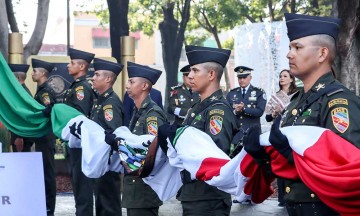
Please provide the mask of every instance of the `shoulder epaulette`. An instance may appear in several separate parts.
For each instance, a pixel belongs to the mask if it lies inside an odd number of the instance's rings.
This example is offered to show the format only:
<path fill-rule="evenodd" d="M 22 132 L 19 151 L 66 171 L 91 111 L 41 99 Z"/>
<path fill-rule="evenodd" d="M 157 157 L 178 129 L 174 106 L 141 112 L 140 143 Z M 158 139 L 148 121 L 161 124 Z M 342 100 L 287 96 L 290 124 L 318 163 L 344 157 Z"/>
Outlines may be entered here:
<path fill-rule="evenodd" d="M 262 91 L 264 93 L 265 92 L 262 88 L 253 86 L 254 89 Z"/>
<path fill-rule="evenodd" d="M 237 87 L 232 89 L 231 88 L 230 92 L 235 91 L 241 87 Z"/>
<path fill-rule="evenodd" d="M 179 85 L 175 86 L 172 86 L 171 89 L 174 90 L 178 88 L 181 88 L 182 86 L 183 85 Z"/>
<path fill-rule="evenodd" d="M 341 88 L 337 89 L 335 89 L 335 90 L 328 93 L 327 94 L 328 97 L 333 95 L 337 93 L 343 92 L 345 90 Z"/>

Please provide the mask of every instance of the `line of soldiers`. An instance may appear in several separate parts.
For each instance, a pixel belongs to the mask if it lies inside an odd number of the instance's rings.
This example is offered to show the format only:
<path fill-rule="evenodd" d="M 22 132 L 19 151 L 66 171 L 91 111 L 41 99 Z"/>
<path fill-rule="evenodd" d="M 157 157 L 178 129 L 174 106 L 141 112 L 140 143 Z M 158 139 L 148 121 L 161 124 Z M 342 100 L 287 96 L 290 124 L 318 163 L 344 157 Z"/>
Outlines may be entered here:
<path fill-rule="evenodd" d="M 176 116 L 175 123 L 196 127 L 209 135 L 220 149 L 229 155 L 231 151 L 231 144 L 238 144 L 250 126 L 260 126 L 260 118 L 263 114 L 266 103 L 266 95 L 263 90 L 250 85 L 252 68 L 241 66 L 235 68 L 238 77 L 239 87 L 231 90 L 225 98 L 220 87 L 220 80 L 230 55 L 231 50 L 192 46 L 185 46 L 189 65 L 182 69 L 184 84 L 171 89 L 168 112 Z M 356 144 L 358 140 L 359 122 L 353 117 L 360 107 L 358 98 L 334 79 L 330 73 L 335 54 L 335 41 L 339 27 L 337 19 L 323 18 L 292 14 L 285 14 L 290 39 L 289 64 L 291 73 L 304 82 L 304 88 L 294 98 L 283 116 L 283 126 L 298 125 L 315 125 L 328 128 Z M 114 129 L 124 124 L 124 109 L 121 101 L 112 88 L 117 76 L 122 69 L 123 65 L 95 58 L 93 54 L 71 48 L 69 53 L 71 60 L 68 66 L 69 73 L 75 80 L 65 94 L 65 103 L 73 107 L 102 126 L 107 133 L 105 142 L 112 144 L 115 138 L 110 135 Z M 125 173 L 122 202 L 120 196 L 120 181 L 118 173 L 108 172 L 102 177 L 93 181 L 85 176 L 81 171 L 81 149 L 68 149 L 72 165 L 72 181 L 76 205 L 76 215 L 93 215 L 93 190 L 95 193 L 96 215 L 121 215 L 121 207 L 127 208 L 127 215 L 158 215 L 158 210 L 162 203 L 154 191 L 139 178 Z M 129 126 L 130 131 L 138 135 L 147 134 L 158 135 L 159 128 L 171 128 L 164 112 L 150 97 L 149 93 L 161 75 L 161 71 L 146 66 L 128 62 L 128 72 L 129 78 L 126 86 L 127 94 L 135 104 Z M 176 196 L 183 206 L 183 215 L 229 215 L 232 203 L 230 195 L 201 181 L 191 179 L 189 173 L 185 170 L 181 173 L 183 185 Z M 334 211 L 321 202 L 303 183 L 288 180 L 286 184 L 285 204 L 290 215 L 338 215 Z M 49 63 L 33 59 L 33 78 L 38 84 L 36 99 L 45 106 L 52 103 L 51 90 L 45 91 L 46 79 L 35 78 L 38 72 L 46 78 L 52 70 Z M 272 145 L 291 162 L 288 143 L 274 137 Z M 86 74 L 89 64 L 94 59 L 95 71 L 93 89 L 86 79 Z M 339 86 L 339 88 L 321 95 L 309 104 L 308 100 L 320 90 L 333 85 Z M 250 152 L 256 161 L 269 159 L 259 158 L 257 152 Z M 46 202 L 50 215 L 54 212 Z M 272 127 L 272 132 L 280 129 Z"/>

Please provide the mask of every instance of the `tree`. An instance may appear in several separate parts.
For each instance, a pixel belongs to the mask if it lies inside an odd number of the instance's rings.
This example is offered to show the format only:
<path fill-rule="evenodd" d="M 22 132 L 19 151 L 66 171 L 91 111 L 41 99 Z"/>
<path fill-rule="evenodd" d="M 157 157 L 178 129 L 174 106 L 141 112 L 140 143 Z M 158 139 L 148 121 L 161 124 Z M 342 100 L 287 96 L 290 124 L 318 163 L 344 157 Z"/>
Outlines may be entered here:
<path fill-rule="evenodd" d="M 341 19 L 341 25 L 337 43 L 339 60 L 338 58 L 337 72 L 338 79 L 351 90 L 353 90 L 358 96 L 360 92 L 359 89 L 360 79 L 359 77 L 360 59 L 360 0 L 349 0 L 347 1 L 334 1 L 337 2 L 338 17 Z"/>
<path fill-rule="evenodd" d="M 24 62 L 30 55 L 34 55 L 38 53 L 41 47 L 42 43 L 45 33 L 47 23 L 49 7 L 49 0 L 38 0 L 38 7 L 35 27 L 30 39 L 24 48 Z M 9 31 L 8 26 L 9 25 L 12 32 L 20 32 L 17 24 L 15 15 L 13 9 L 12 0 L 6 0 L 4 1 L 0 1 L 0 49 L 6 59 L 8 54 L 8 35 Z"/>
<path fill-rule="evenodd" d="M 101 24 L 105 24 L 109 23 L 110 35 L 110 41 L 111 45 L 112 55 L 117 61 L 119 64 L 121 61 L 121 40 L 120 42 L 122 36 L 128 36 L 129 34 L 128 12 L 129 8 L 129 0 L 107 0 L 107 8 L 109 9 L 103 10 L 98 10 L 90 11 L 97 15 L 101 20 Z"/>
<path fill-rule="evenodd" d="M 130 21 L 131 31 L 142 31 L 147 35 L 152 35 L 157 28 L 160 30 L 162 47 L 163 62 L 166 74 L 166 85 L 165 98 L 168 98 L 170 87 L 178 84 L 178 80 L 177 77 L 180 57 L 185 38 L 185 31 L 190 15 L 190 0 L 166 0 L 160 1 L 142 0 L 138 0 L 130 3 L 129 14 L 134 18 Z M 165 104 L 165 110 L 168 104 L 166 99 Z"/>

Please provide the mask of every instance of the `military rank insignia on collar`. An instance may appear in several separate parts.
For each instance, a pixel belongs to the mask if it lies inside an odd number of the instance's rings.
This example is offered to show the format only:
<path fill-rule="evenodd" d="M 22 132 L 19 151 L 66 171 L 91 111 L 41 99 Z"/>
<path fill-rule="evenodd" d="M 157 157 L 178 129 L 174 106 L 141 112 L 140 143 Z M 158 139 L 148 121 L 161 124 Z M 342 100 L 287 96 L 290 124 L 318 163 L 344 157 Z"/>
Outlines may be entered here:
<path fill-rule="evenodd" d="M 325 88 L 325 84 L 320 83 L 315 87 L 316 91 L 320 91 L 318 90 Z"/>
<path fill-rule="evenodd" d="M 209 99 L 212 101 L 216 100 L 218 98 L 215 96 L 213 96 Z"/>

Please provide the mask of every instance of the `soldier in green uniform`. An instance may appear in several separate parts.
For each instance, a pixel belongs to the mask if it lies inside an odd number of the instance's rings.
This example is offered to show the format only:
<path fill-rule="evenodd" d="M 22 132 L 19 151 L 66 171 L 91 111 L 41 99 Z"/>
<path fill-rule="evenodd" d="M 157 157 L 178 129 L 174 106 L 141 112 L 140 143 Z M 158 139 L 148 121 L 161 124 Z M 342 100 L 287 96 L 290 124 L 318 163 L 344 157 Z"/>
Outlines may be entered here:
<path fill-rule="evenodd" d="M 304 125 L 317 126 L 327 128 L 339 135 L 360 148 L 360 121 L 358 114 L 360 111 L 360 103 L 358 97 L 334 78 L 331 67 L 334 62 L 336 54 L 336 40 L 339 29 L 339 20 L 333 18 L 321 17 L 293 14 L 285 14 L 286 21 L 290 42 L 289 46 L 290 50 L 286 57 L 289 59 L 290 73 L 304 82 L 304 87 L 293 97 L 291 102 L 282 117 L 282 127 L 294 125 Z M 305 215 L 340 215 L 325 204 L 301 181 L 296 181 L 285 178 L 285 200 L 287 210 L 290 216 Z M 291 163 L 294 163 L 289 144 L 287 139 L 275 125 L 271 130 L 269 142 Z M 280 123 L 280 117 L 277 122 Z"/>
<path fill-rule="evenodd" d="M 127 64 L 129 78 L 127 84 L 126 89 L 130 98 L 134 101 L 135 105 L 129 128 L 131 132 L 137 135 L 149 134 L 157 136 L 159 126 L 167 122 L 165 114 L 161 108 L 153 101 L 151 99 L 149 94 L 152 87 L 161 75 L 161 71 L 145 66 L 129 62 Z M 144 183 L 142 179 L 138 177 L 125 174 L 123 194 L 122 201 L 123 207 L 127 208 L 127 216 L 145 216 L 158 215 L 159 206 L 161 206 L 162 202 L 158 197 L 151 187 Z"/>
<path fill-rule="evenodd" d="M 21 137 L 11 132 L 10 145 L 11 143 L 13 152 L 30 152 L 33 144 L 33 140 L 23 137 Z M 30 91 L 25 84 L 26 77 L 27 75 L 26 74 L 29 68 L 29 65 L 23 64 L 9 64 L 10 68 L 21 85 L 26 91 L 30 96 L 32 96 Z"/>
<path fill-rule="evenodd" d="M 189 63 L 191 66 L 191 71 L 188 76 L 193 91 L 200 94 L 201 101 L 190 109 L 184 122 L 184 125 L 190 125 L 203 131 L 209 135 L 220 149 L 229 155 L 231 141 L 238 128 L 238 124 L 234 115 L 231 107 L 224 97 L 220 85 L 220 81 L 225 67 L 230 55 L 230 50 L 193 46 L 186 46 L 185 48 Z M 183 210 L 183 215 L 229 215 L 231 207 L 231 196 L 215 187 L 209 185 L 202 181 L 191 180 L 188 173 L 185 169 L 182 173 L 183 185 L 177 194 L 177 199 L 181 201 Z"/>
<path fill-rule="evenodd" d="M 86 74 L 88 70 L 88 67 L 95 55 L 94 54 L 70 48 L 69 53 L 71 61 L 68 65 L 69 76 L 70 75 L 74 77 L 74 81 L 64 95 L 64 103 L 76 109 L 89 118 L 93 105 L 95 94 L 90 84 L 86 78 Z M 84 175 L 81 169 L 82 150 L 79 148 L 67 148 L 71 163 L 72 186 L 75 200 L 76 214 L 78 216 L 93 216 L 93 193 L 92 180 Z"/>
<path fill-rule="evenodd" d="M 171 87 L 171 91 L 170 93 L 169 100 L 168 113 L 174 115 L 175 115 L 175 121 L 178 125 L 182 125 L 183 122 L 186 115 L 188 111 L 195 103 L 199 101 L 200 98 L 198 93 L 193 92 L 190 85 L 188 75 L 190 71 L 190 65 L 187 65 L 180 69 L 180 70 L 183 74 L 183 84 L 181 85 Z"/>
<path fill-rule="evenodd" d="M 123 65 L 95 58 L 94 61 L 94 68 L 95 70 L 93 78 L 93 87 L 98 93 L 98 98 L 96 104 L 94 104 L 91 114 L 90 119 L 97 123 L 105 129 L 103 130 L 110 132 L 123 125 L 124 115 L 124 109 L 123 104 L 117 94 L 114 92 L 112 87 L 121 71 L 123 67 Z M 122 216 L 120 185 L 121 185 L 119 173 L 113 171 L 109 171 L 99 178 L 94 180 L 94 190 L 95 196 L 96 216 L 104 216 L 113 215 Z"/>
<path fill-rule="evenodd" d="M 56 194 L 55 164 L 54 158 L 55 152 L 55 145 L 56 139 L 55 135 L 51 131 L 48 134 L 42 137 L 32 138 L 35 143 L 35 151 L 42 153 L 44 173 L 47 215 L 54 215 L 55 208 Z M 49 85 L 47 80 L 48 80 L 49 73 L 53 70 L 54 66 L 53 64 L 40 60 L 32 58 L 32 63 L 33 71 L 32 76 L 32 80 L 37 83 L 37 90 L 34 99 L 39 103 L 45 106 L 52 105 L 56 102 L 56 95 L 52 88 Z"/>
<path fill-rule="evenodd" d="M 228 93 L 226 98 L 227 100 L 233 108 L 234 113 L 239 121 L 240 123 L 240 130 L 233 139 L 231 143 L 235 145 L 239 143 L 243 136 L 245 131 L 251 126 L 258 125 L 261 129 L 260 117 L 264 114 L 267 99 L 265 91 L 262 89 L 251 85 L 251 78 L 252 80 L 251 72 L 253 69 L 243 66 L 237 66 L 234 70 L 237 74 L 238 79 L 239 87 L 233 89 Z"/>

